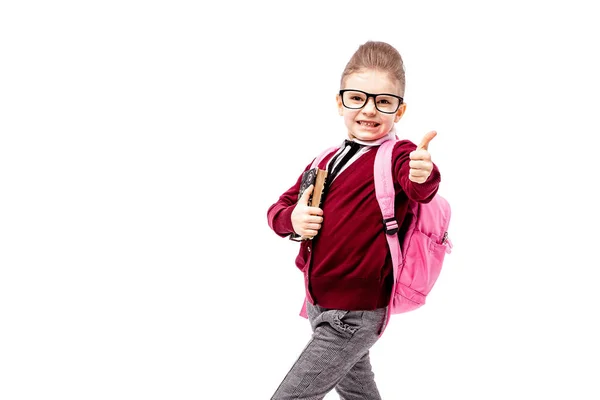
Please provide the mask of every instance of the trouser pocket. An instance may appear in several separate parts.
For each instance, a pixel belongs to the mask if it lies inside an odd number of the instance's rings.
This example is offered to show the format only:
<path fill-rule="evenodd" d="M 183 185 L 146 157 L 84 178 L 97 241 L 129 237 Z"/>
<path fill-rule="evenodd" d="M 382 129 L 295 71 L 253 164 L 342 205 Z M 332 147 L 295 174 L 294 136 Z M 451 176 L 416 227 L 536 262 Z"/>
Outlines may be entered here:
<path fill-rule="evenodd" d="M 307 311 L 313 332 L 315 332 L 319 326 L 326 324 L 336 331 L 344 336 L 351 336 L 359 329 L 361 320 L 361 311 L 351 311 L 343 310 L 325 309 L 321 307 L 312 305 L 307 301 Z"/>

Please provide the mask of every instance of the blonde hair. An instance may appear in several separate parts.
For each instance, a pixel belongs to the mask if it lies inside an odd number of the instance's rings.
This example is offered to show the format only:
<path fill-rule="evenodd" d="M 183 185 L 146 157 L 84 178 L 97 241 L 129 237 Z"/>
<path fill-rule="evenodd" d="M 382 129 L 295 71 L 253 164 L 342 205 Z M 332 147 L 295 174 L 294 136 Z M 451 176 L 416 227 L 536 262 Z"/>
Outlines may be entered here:
<path fill-rule="evenodd" d="M 403 61 L 399 52 L 392 46 L 385 42 L 373 41 L 369 41 L 359 46 L 347 64 L 342 74 L 340 85 L 342 89 L 347 76 L 365 69 L 376 69 L 388 73 L 392 79 L 396 79 L 398 82 L 399 95 L 403 98 L 405 89 L 405 71 Z"/>

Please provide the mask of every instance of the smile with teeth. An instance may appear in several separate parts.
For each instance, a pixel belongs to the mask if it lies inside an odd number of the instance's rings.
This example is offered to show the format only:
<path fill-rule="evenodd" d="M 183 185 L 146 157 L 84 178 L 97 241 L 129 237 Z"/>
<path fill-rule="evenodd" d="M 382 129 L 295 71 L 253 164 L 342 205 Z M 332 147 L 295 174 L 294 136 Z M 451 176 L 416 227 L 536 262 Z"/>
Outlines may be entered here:
<path fill-rule="evenodd" d="M 381 124 L 371 121 L 358 121 L 358 124 L 362 126 L 369 127 L 376 127 L 380 125 Z"/>

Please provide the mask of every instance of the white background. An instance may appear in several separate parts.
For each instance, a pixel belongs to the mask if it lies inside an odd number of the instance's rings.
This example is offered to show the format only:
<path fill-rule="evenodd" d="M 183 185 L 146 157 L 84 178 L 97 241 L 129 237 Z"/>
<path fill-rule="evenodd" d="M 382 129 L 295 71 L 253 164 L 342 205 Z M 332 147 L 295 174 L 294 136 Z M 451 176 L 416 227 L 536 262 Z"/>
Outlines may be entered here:
<path fill-rule="evenodd" d="M 293 263 L 298 244 L 277 237 L 267 226 L 266 209 L 291 185 L 316 152 L 341 140 L 345 134 L 334 100 L 343 67 L 358 46 L 367 40 L 385 40 L 400 50 L 406 65 L 406 115 L 396 126 L 401 136 L 417 141 L 430 129 L 439 131 L 429 148 L 443 175 L 440 193 L 450 201 L 453 212 L 450 235 L 455 245 L 427 305 L 415 312 L 394 317 L 383 338 L 372 349 L 373 368 L 383 399 L 600 399 L 598 259 L 598 96 L 600 92 L 597 16 L 587 1 L 439 2 L 424 1 L 263 2 L 123 1 L 2 2 L 0 13 L 0 389 L 1 399 L 268 399 L 309 339 L 310 327 L 298 314 L 303 298 L 302 276 Z"/>

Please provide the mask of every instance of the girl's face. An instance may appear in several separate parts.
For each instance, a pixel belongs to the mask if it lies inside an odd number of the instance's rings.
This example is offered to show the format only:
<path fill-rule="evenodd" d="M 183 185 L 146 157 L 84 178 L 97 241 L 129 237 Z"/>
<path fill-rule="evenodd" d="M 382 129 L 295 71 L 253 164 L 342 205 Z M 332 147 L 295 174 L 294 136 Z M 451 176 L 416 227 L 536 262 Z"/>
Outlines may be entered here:
<path fill-rule="evenodd" d="M 348 130 L 348 135 L 349 139 L 355 138 L 365 141 L 373 141 L 381 138 L 387 135 L 391 130 L 395 123 L 399 121 L 405 110 L 406 106 L 403 102 L 394 114 L 388 114 L 380 112 L 375 106 L 374 98 L 370 97 L 365 105 L 360 109 L 349 109 L 345 107 L 339 94 L 337 96 L 337 102 L 339 114 L 344 117 L 344 122 Z M 354 89 L 366 92 L 372 94 L 379 94 L 386 93 L 399 95 L 397 80 L 391 80 L 388 73 L 372 69 L 364 69 L 346 77 L 343 89 Z"/>

